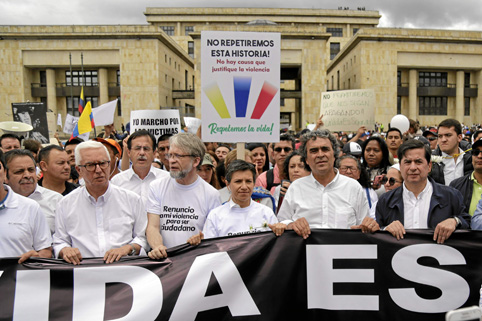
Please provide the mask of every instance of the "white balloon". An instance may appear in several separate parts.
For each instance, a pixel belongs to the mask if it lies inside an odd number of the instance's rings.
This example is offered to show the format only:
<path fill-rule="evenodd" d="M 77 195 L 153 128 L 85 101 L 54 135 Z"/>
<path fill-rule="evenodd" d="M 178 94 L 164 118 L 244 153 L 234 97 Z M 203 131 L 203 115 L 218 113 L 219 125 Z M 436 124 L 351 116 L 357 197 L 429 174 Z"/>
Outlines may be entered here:
<path fill-rule="evenodd" d="M 393 117 L 390 122 L 390 127 L 392 128 L 396 128 L 400 130 L 402 134 L 409 130 L 410 124 L 409 120 L 406 116 L 399 114 Z"/>

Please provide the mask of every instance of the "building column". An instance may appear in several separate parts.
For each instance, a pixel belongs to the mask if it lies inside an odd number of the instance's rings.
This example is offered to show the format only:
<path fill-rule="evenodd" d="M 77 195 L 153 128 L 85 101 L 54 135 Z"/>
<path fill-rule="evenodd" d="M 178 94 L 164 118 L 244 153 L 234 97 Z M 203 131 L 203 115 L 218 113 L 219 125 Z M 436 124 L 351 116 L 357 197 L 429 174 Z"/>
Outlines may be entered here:
<path fill-rule="evenodd" d="M 413 119 L 417 119 L 417 79 L 418 74 L 417 70 L 413 69 L 409 70 L 409 99 L 408 118 Z"/>
<path fill-rule="evenodd" d="M 109 101 L 108 92 L 108 82 L 107 69 L 105 68 L 100 68 L 98 71 L 99 91 L 99 105 L 105 104 Z"/>
<path fill-rule="evenodd" d="M 475 79 L 473 83 L 477 84 L 477 96 L 474 100 L 474 106 L 473 110 L 475 111 L 475 115 L 471 115 L 472 122 L 475 123 L 479 123 L 481 122 L 482 114 L 482 71 L 480 70 L 475 73 Z"/>
<path fill-rule="evenodd" d="M 462 123 L 463 123 L 464 113 L 464 71 L 459 69 L 456 73 L 456 89 L 455 110 L 455 119 Z"/>
<path fill-rule="evenodd" d="M 57 106 L 56 88 L 55 71 L 54 69 L 47 69 L 46 71 L 47 99 L 47 112 L 49 108 L 50 109 L 56 114 L 58 113 Z"/>

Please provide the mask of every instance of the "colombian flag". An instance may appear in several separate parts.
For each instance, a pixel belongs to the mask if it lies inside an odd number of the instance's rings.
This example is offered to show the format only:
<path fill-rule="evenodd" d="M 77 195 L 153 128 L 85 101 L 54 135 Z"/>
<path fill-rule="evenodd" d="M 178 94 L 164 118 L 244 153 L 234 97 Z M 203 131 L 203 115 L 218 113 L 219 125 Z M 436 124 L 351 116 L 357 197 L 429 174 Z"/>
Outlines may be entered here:
<path fill-rule="evenodd" d="M 93 117 L 91 104 L 90 101 L 88 101 L 80 117 L 78 122 L 75 127 L 72 134 L 71 139 L 76 137 L 80 135 L 91 131 L 94 126 L 94 121 Z"/>
<path fill-rule="evenodd" d="M 83 87 L 81 89 L 81 93 L 79 101 L 78 109 L 80 114 L 82 114 L 83 111 L 85 107 L 85 102 L 84 98 Z"/>

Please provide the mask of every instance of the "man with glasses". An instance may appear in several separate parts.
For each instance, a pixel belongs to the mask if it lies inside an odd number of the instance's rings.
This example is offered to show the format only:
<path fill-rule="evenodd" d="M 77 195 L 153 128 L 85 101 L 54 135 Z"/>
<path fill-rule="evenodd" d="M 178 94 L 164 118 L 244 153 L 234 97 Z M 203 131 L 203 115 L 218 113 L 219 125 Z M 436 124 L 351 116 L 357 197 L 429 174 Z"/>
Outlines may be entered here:
<path fill-rule="evenodd" d="M 464 203 L 465 207 L 472 217 L 476 209 L 478 203 L 481 198 L 482 192 L 482 138 L 473 143 L 471 153 L 472 163 L 474 170 L 468 174 L 462 177 L 458 178 L 451 182 L 449 186 L 450 186 L 460 191 L 464 199 Z"/>
<path fill-rule="evenodd" d="M 399 240 L 404 238 L 405 229 L 429 228 L 434 229 L 433 240 L 440 244 L 444 243 L 457 228 L 468 228 L 470 224 L 470 217 L 465 211 L 460 192 L 452 188 L 437 183 L 428 176 L 432 166 L 430 148 L 418 140 L 408 140 L 398 149 L 398 157 L 400 161 L 400 169 L 404 182 L 402 186 L 380 196 L 376 209 L 376 219 L 379 225 Z"/>
<path fill-rule="evenodd" d="M 210 210 L 221 204 L 219 192 L 200 177 L 197 173 L 206 150 L 202 141 L 195 135 L 187 133 L 180 133 L 171 137 L 169 141 L 170 149 L 166 156 L 169 161 L 170 176 L 153 181 L 150 185 L 150 189 L 147 208 L 148 216 L 148 225 L 146 231 L 147 239 L 152 249 L 149 253 L 149 257 L 153 259 L 159 259 L 167 257 L 166 249 L 188 242 L 192 244 L 197 244 L 203 236 L 201 231 Z"/>
<path fill-rule="evenodd" d="M 145 252 L 147 245 L 145 237 L 145 230 L 147 222 L 145 207 L 137 194 L 109 183 L 110 156 L 105 146 L 99 142 L 89 140 L 78 145 L 75 151 L 76 163 L 76 168 L 85 180 L 85 186 L 77 189 L 59 202 L 56 212 L 54 243 L 54 249 L 55 255 L 69 263 L 76 265 L 80 264 L 83 258 L 92 257 L 102 257 L 107 264 L 117 261 L 124 256 L 138 255 Z"/>
<path fill-rule="evenodd" d="M 432 127 L 430 129 L 426 130 L 423 132 L 423 136 L 430 142 L 430 147 L 432 151 L 435 151 L 437 149 L 438 139 L 438 132 L 436 128 Z"/>
<path fill-rule="evenodd" d="M 295 140 L 293 136 L 286 134 L 280 135 L 280 141 L 276 143 L 271 144 L 273 151 L 273 157 L 275 164 L 274 168 L 260 174 L 256 180 L 255 186 L 261 186 L 271 192 L 273 196 L 276 188 L 281 183 L 281 179 L 285 178 L 285 173 L 283 173 L 284 163 L 287 156 L 294 150 L 295 146 Z"/>
<path fill-rule="evenodd" d="M 118 186 L 134 192 L 142 198 L 144 204 L 147 204 L 147 200 L 149 192 L 149 184 L 156 179 L 169 176 L 168 172 L 154 167 L 152 165 L 154 158 L 154 153 L 156 145 L 155 137 L 147 130 L 139 130 L 130 135 L 127 141 L 127 151 L 133 166 L 129 169 L 120 173 L 111 180 L 111 183 Z"/>

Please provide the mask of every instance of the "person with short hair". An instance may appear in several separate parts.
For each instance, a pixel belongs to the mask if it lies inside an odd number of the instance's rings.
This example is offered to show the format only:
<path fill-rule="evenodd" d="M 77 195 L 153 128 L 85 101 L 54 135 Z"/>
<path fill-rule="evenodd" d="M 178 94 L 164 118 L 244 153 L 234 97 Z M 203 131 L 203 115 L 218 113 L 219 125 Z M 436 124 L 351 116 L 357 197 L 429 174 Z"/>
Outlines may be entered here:
<path fill-rule="evenodd" d="M 57 206 L 56 215 L 54 241 L 54 249 L 55 255 L 69 263 L 79 265 L 83 258 L 92 257 L 103 257 L 105 263 L 112 263 L 126 256 L 145 254 L 145 250 L 148 246 L 145 237 L 145 231 L 147 220 L 145 208 L 139 195 L 109 183 L 109 170 L 110 156 L 108 150 L 102 143 L 95 141 L 88 141 L 78 145 L 75 151 L 77 169 L 84 179 L 85 186 L 77 189 L 61 200 Z"/>
<path fill-rule="evenodd" d="M 37 157 L 38 153 L 42 147 L 42 144 L 38 141 L 34 139 L 25 139 L 23 143 L 24 147 L 25 150 L 29 150 L 32 154 L 34 158 L 35 161 L 37 161 Z"/>
<path fill-rule="evenodd" d="M 218 144 L 218 145 L 215 151 L 216 156 L 221 160 L 224 159 L 231 150 L 231 149 L 228 145 L 224 144 Z"/>
<path fill-rule="evenodd" d="M 403 239 L 406 229 L 423 228 L 429 228 L 434 229 L 433 240 L 441 244 L 445 242 L 457 228 L 467 229 L 470 225 L 470 216 L 466 213 L 460 192 L 450 187 L 435 182 L 429 175 L 432 165 L 430 148 L 420 141 L 411 139 L 403 143 L 399 149 L 398 153 L 401 174 L 404 180 L 403 185 L 391 191 L 380 196 L 376 209 L 376 220 L 381 227 L 389 232 L 398 239 Z"/>
<path fill-rule="evenodd" d="M 8 185 L 4 185 L 6 178 L 6 163 L 2 151 L 0 151 L 0 251 L 0 257 L 20 257 L 18 263 L 21 263 L 31 257 L 39 257 L 48 258 L 52 257 L 52 241 L 50 232 L 43 213 L 38 203 L 30 199 L 16 193 Z"/>
<path fill-rule="evenodd" d="M 188 133 L 179 133 L 169 138 L 169 152 L 165 156 L 169 160 L 170 176 L 153 181 L 150 185 L 147 209 L 148 215 L 148 225 L 146 231 L 147 239 L 152 249 L 149 253 L 149 257 L 153 259 L 159 259 L 167 257 L 166 249 L 184 243 L 199 244 L 202 234 L 202 229 L 209 211 L 221 204 L 219 193 L 216 189 L 202 179 L 197 173 L 206 150 L 202 141 L 195 135 Z M 198 237 L 193 241 L 192 237 Z"/>
<path fill-rule="evenodd" d="M 269 191 L 273 195 L 276 187 L 281 183 L 281 180 L 286 178 L 286 174 L 283 169 L 283 165 L 286 158 L 295 148 L 295 141 L 293 135 L 283 134 L 280 137 L 280 141 L 275 143 L 271 144 L 273 152 L 273 157 L 275 164 L 274 168 L 260 174 L 256 180 L 256 186 L 261 186 Z"/>
<path fill-rule="evenodd" d="M 5 159 L 7 171 L 7 178 L 6 182 L 12 189 L 15 193 L 34 200 L 39 204 L 41 208 L 51 232 L 53 234 L 55 230 L 55 213 L 58 202 L 62 199 L 62 195 L 59 193 L 42 187 L 37 184 L 36 165 L 35 160 L 32 154 L 29 150 L 15 149 L 5 153 Z"/>
<path fill-rule="evenodd" d="M 302 136 L 301 152 L 305 163 L 311 170 L 311 175 L 298 179 L 290 185 L 278 214 L 279 222 L 286 224 L 299 235 L 306 239 L 311 232 L 311 228 L 340 228 L 345 229 L 362 224 L 369 211 L 367 199 L 363 190 L 358 182 L 348 177 L 341 175 L 334 165 L 339 153 L 339 148 L 335 137 L 327 130 L 320 130 L 311 132 Z"/>
<path fill-rule="evenodd" d="M 76 137 L 71 139 L 70 139 L 65 143 L 64 148 L 66 152 L 69 157 L 69 164 L 71 167 L 75 168 L 75 149 L 77 145 L 83 142 L 84 142 L 84 140 L 78 137 Z"/>
<path fill-rule="evenodd" d="M 454 119 L 445 119 L 438 125 L 438 148 L 433 153 L 433 155 L 440 156 L 442 157 L 442 161 L 433 163 L 431 175 L 435 182 L 449 186 L 453 180 L 468 174 L 473 171 L 472 159 L 470 151 L 464 151 L 459 145 L 462 139 L 462 126 L 460 122 Z"/>
<path fill-rule="evenodd" d="M 156 168 L 152 166 L 154 158 L 154 153 L 156 146 L 156 139 L 148 130 L 139 130 L 130 135 L 127 141 L 128 150 L 127 151 L 133 166 L 129 170 L 124 171 L 112 178 L 111 183 L 125 189 L 132 191 L 141 197 L 144 204 L 147 204 L 150 183 L 156 179 L 169 176 L 168 172 Z"/>
<path fill-rule="evenodd" d="M 205 222 L 203 230 L 205 238 L 212 238 L 255 233 L 272 229 L 279 237 L 284 231 L 287 225 L 279 224 L 272 210 L 267 207 L 256 202 L 251 199 L 256 175 L 256 170 L 254 165 L 242 160 L 234 160 L 229 166 L 226 175 L 227 185 L 231 192 L 230 200 L 224 204 L 211 210 Z"/>
<path fill-rule="evenodd" d="M 0 148 L 4 153 L 13 149 L 20 149 L 21 147 L 21 143 L 20 139 L 17 135 L 10 133 L 6 133 L 1 136 L 0 137 Z"/>
<path fill-rule="evenodd" d="M 436 128 L 432 127 L 424 131 L 422 135 L 430 142 L 430 147 L 432 151 L 436 150 L 438 142 L 438 131 Z"/>
<path fill-rule="evenodd" d="M 162 169 L 168 171 L 169 171 L 169 161 L 165 156 L 169 151 L 169 139 L 174 135 L 172 134 L 164 134 L 159 137 L 157 141 L 157 154 L 159 159 L 163 165 Z"/>
<path fill-rule="evenodd" d="M 393 157 L 393 158 L 397 158 L 397 152 L 399 147 L 403 142 L 403 136 L 401 132 L 398 128 L 393 127 L 389 129 L 388 129 L 386 133 L 386 143 L 389 151 Z"/>
<path fill-rule="evenodd" d="M 68 182 L 71 175 L 71 169 L 69 163 L 69 158 L 65 150 L 56 145 L 50 145 L 41 149 L 38 156 L 39 167 L 41 168 L 43 176 L 42 178 L 38 180 L 38 184 L 43 187 L 59 193 L 64 196 L 76 189 L 79 185 Z"/>

